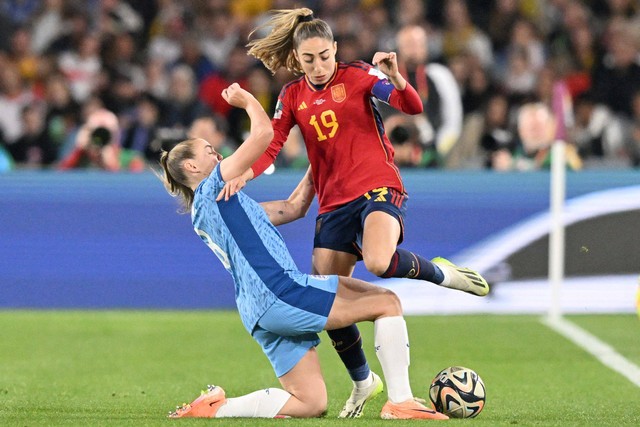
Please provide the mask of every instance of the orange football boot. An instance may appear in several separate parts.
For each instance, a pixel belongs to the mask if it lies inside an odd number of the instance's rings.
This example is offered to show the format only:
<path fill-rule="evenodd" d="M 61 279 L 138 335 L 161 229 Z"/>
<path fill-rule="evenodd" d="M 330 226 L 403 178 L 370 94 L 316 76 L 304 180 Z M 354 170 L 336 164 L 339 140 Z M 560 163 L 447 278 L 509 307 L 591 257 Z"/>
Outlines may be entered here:
<path fill-rule="evenodd" d="M 184 404 L 169 414 L 169 418 L 197 417 L 210 418 L 214 418 L 218 410 L 226 401 L 225 392 L 221 387 L 209 385 L 206 392 L 204 390 L 199 397 L 189 404 Z"/>
<path fill-rule="evenodd" d="M 425 406 L 414 399 L 399 403 L 393 403 L 389 400 L 383 407 L 380 415 L 382 419 L 420 419 L 443 420 L 450 419 L 447 415 L 438 412 Z"/>

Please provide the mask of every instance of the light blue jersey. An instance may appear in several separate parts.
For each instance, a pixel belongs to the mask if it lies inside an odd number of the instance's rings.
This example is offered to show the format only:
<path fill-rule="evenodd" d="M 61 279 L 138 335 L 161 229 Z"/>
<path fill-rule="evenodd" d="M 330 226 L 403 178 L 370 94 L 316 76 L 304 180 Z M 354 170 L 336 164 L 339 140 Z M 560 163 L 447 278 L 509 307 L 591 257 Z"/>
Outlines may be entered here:
<path fill-rule="evenodd" d="M 314 289 L 305 289 L 305 299 L 301 298 L 298 289 L 307 285 L 310 277 L 300 272 L 292 259 L 281 235 L 269 220 L 263 208 L 255 201 L 241 191 L 226 201 L 216 202 L 216 198 L 224 185 L 218 164 L 207 179 L 202 182 L 195 191 L 192 213 L 192 221 L 196 232 L 213 251 L 234 278 L 236 304 L 245 328 L 251 333 L 263 314 L 278 300 L 317 315 L 327 316 L 330 307 L 326 307 L 326 298 L 321 295 L 313 295 Z"/>
<path fill-rule="evenodd" d="M 226 201 L 215 202 L 224 185 L 218 164 L 207 179 L 202 182 L 195 191 L 192 212 L 192 221 L 196 232 L 217 256 L 234 279 L 236 304 L 244 326 L 260 345 L 273 366 L 276 375 L 280 377 L 290 371 L 309 350 L 320 343 L 317 333 L 324 329 L 338 288 L 338 276 L 314 276 L 301 273 L 297 268 L 280 234 L 272 224 L 261 206 L 241 191 Z"/>

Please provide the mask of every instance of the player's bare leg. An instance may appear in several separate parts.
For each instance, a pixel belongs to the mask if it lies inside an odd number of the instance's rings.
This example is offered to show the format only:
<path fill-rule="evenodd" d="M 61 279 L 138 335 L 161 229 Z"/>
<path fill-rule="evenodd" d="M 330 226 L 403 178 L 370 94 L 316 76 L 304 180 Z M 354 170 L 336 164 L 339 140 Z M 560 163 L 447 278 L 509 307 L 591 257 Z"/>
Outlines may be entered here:
<path fill-rule="evenodd" d="M 312 348 L 305 355 L 289 372 L 279 378 L 279 380 L 283 388 L 292 395 L 283 408 L 279 411 L 279 415 L 294 417 L 317 417 L 323 415 L 326 411 L 328 401 L 326 387 L 321 371 L 319 359 L 316 349 Z"/>
<path fill-rule="evenodd" d="M 169 418 L 223 418 L 227 417 L 250 418 L 264 418 L 297 417 L 303 418 L 318 417 L 325 413 L 327 405 L 327 393 L 316 349 L 312 347 L 293 368 L 279 379 L 284 389 L 270 388 L 259 390 L 249 394 L 233 398 L 226 398 L 224 390 L 217 386 L 211 386 L 190 404 L 184 404 L 169 414 Z"/>
<path fill-rule="evenodd" d="M 359 331 L 356 325 L 350 325 L 345 328 L 327 331 L 333 345 L 348 371 L 353 383 L 352 391 L 339 414 L 338 418 L 359 418 L 362 414 L 366 404 L 383 391 L 383 384 L 379 376 L 370 370 L 362 346 L 363 345 Z M 313 274 L 336 274 L 347 277 L 351 276 L 357 260 L 356 256 L 350 253 L 320 248 L 315 248 L 313 254 Z"/>
<path fill-rule="evenodd" d="M 394 216 L 382 211 L 375 211 L 368 215 L 365 221 L 363 236 L 363 257 L 368 270 L 374 274 L 384 278 L 399 277 L 423 280 L 445 287 L 462 291 L 479 296 L 488 295 L 489 287 L 485 279 L 478 273 L 470 269 L 459 267 L 443 258 L 435 258 L 430 261 L 415 253 L 396 247 L 401 231 L 400 224 Z"/>

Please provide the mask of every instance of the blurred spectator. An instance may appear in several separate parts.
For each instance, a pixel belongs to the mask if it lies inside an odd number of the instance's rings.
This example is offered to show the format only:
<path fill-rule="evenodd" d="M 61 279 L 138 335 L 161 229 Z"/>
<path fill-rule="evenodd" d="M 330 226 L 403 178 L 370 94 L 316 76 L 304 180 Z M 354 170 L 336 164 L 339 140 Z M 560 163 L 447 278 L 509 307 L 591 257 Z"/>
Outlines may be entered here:
<path fill-rule="evenodd" d="M 25 27 L 21 27 L 15 30 L 11 38 L 11 48 L 9 54 L 9 58 L 17 67 L 21 78 L 27 85 L 31 84 L 36 80 L 38 73 L 40 59 L 31 48 L 31 32 Z"/>
<path fill-rule="evenodd" d="M 171 71 L 170 76 L 169 90 L 167 95 L 163 100 L 163 107 L 162 116 L 160 124 L 163 127 L 176 127 L 182 129 L 187 129 L 196 118 L 209 112 L 209 108 L 197 98 L 197 86 L 194 74 L 190 67 L 183 65 L 175 66 Z"/>
<path fill-rule="evenodd" d="M 466 2 L 463 0 L 447 0 L 445 3 L 445 25 L 443 35 L 443 53 L 446 60 L 450 59 L 455 56 L 462 53 L 466 53 L 470 54 L 478 59 L 483 67 L 487 68 L 491 66 L 493 59 L 492 47 L 488 36 L 472 22 Z"/>
<path fill-rule="evenodd" d="M 231 155 L 234 151 L 234 144 L 227 138 L 227 128 L 224 118 L 214 115 L 208 115 L 196 119 L 189 128 L 188 136 L 192 138 L 201 138 L 207 140 L 215 150 L 225 158 Z"/>
<path fill-rule="evenodd" d="M 488 70 L 485 70 L 476 58 L 466 54 L 462 54 L 453 58 L 449 63 L 449 67 L 456 81 L 462 96 L 463 114 L 467 116 L 472 113 L 480 111 L 484 106 L 490 96 L 496 90 L 496 86 L 490 76 Z"/>
<path fill-rule="evenodd" d="M 41 10 L 34 19 L 32 32 L 31 47 L 32 51 L 39 55 L 45 53 L 52 43 L 63 31 L 64 0 L 45 0 Z"/>
<path fill-rule="evenodd" d="M 396 2 L 395 8 L 396 24 L 399 27 L 414 25 L 424 25 L 426 20 L 427 11 L 426 10 L 426 2 L 419 0 L 401 0 Z"/>
<path fill-rule="evenodd" d="M 67 51 L 76 49 L 80 46 L 82 41 L 90 32 L 90 20 L 89 16 L 79 9 L 69 6 L 63 10 L 63 21 L 61 30 L 56 34 L 45 52 L 51 54 L 57 55 Z"/>
<path fill-rule="evenodd" d="M 517 143 L 516 137 L 510 126 L 509 119 L 510 108 L 508 97 L 500 93 L 496 93 L 488 101 L 484 118 L 484 128 L 483 133 L 480 139 L 480 144 L 485 153 L 484 166 L 489 169 L 498 170 L 507 170 L 511 168 L 510 160 L 516 151 Z"/>
<path fill-rule="evenodd" d="M 67 140 L 71 138 L 71 134 L 77 129 L 81 120 L 81 106 L 72 97 L 65 78 L 60 74 L 51 74 L 48 78 L 46 84 L 45 98 L 46 108 L 45 126 L 48 137 L 56 147 L 57 151 L 56 158 L 68 154 L 63 152 L 63 147 L 67 144 Z"/>
<path fill-rule="evenodd" d="M 60 54 L 58 61 L 58 67 L 68 80 L 72 95 L 77 102 L 85 102 L 98 85 L 98 78 L 102 64 L 99 54 L 100 42 L 97 34 L 86 34 L 77 47 L 77 50 L 68 50 Z"/>
<path fill-rule="evenodd" d="M 22 121 L 22 110 L 34 100 L 33 94 L 27 89 L 17 67 L 10 62 L 6 62 L 3 66 L 0 66 L 0 132 L 2 133 L 5 143 L 9 146 L 15 142 L 23 134 Z"/>
<path fill-rule="evenodd" d="M 324 4 L 332 3 L 336 5 L 330 8 L 334 11 L 336 7 L 340 8 L 340 12 L 332 14 L 330 20 L 333 33 L 336 40 L 340 40 L 344 38 L 355 37 L 357 38 L 360 33 L 367 30 L 364 27 L 362 17 L 355 1 L 353 0 L 342 1 L 336 0 L 330 0 L 329 2 L 325 1 Z M 354 7 L 349 7 L 350 3 Z M 322 12 L 319 16 L 324 16 Z"/>
<path fill-rule="evenodd" d="M 132 35 L 140 36 L 142 32 L 144 23 L 140 15 L 130 4 L 123 0 L 100 0 L 98 3 L 99 7 L 98 12 L 97 23 L 99 32 L 105 35 L 116 35 L 124 33 L 134 34 Z"/>
<path fill-rule="evenodd" d="M 160 151 L 159 147 L 154 147 L 152 143 L 157 137 L 160 114 L 159 102 L 154 97 L 145 94 L 138 97 L 130 124 L 122 130 L 121 146 L 123 154 L 121 160 L 126 157 L 126 163 L 131 163 L 135 158 L 142 159 L 151 162 L 155 162 L 159 161 L 160 155 Z"/>
<path fill-rule="evenodd" d="M 267 69 L 261 65 L 257 65 L 252 68 L 247 77 L 247 83 L 248 89 L 252 94 L 260 103 L 266 112 L 270 113 L 270 112 L 274 111 L 278 96 L 277 89 L 272 86 L 272 79 Z M 248 132 L 249 127 L 245 127 Z"/>
<path fill-rule="evenodd" d="M 120 171 L 120 148 L 118 143 L 120 130 L 118 119 L 115 114 L 105 109 L 95 102 L 86 106 L 86 120 L 82 125 L 77 134 L 74 150 L 59 163 L 58 167 L 62 170 L 81 168 L 97 168 L 109 171 Z"/>
<path fill-rule="evenodd" d="M 521 142 L 521 152 L 516 154 L 511 163 L 511 169 L 524 171 L 550 168 L 551 160 L 551 148 L 555 140 L 554 136 L 556 132 L 556 120 L 548 107 L 541 103 L 528 103 L 521 106 L 518 113 L 518 132 Z M 566 167 L 572 170 L 582 170 L 582 161 L 574 145 L 565 142 L 565 149 Z"/>
<path fill-rule="evenodd" d="M 199 41 L 195 36 L 189 34 L 182 37 L 180 45 L 180 55 L 174 64 L 183 64 L 189 66 L 195 74 L 197 81 L 199 85 L 208 77 L 212 75 L 218 71 L 207 57 L 202 53 Z"/>
<path fill-rule="evenodd" d="M 159 60 L 166 64 L 175 63 L 182 54 L 182 48 L 181 44 L 186 32 L 186 25 L 184 19 L 184 12 L 178 3 L 170 1 L 163 1 L 164 4 L 155 20 L 153 24 L 153 31 L 147 49 L 147 57 L 152 60 Z"/>
<path fill-rule="evenodd" d="M 419 139 L 419 131 L 411 117 L 403 114 L 394 114 L 385 119 L 384 124 L 388 137 L 394 148 L 394 160 L 398 167 L 433 167 L 437 165 L 438 161 L 435 151 L 425 152 L 424 148 Z"/>
<path fill-rule="evenodd" d="M 439 158 L 445 158 L 453 146 L 457 143 L 462 129 L 463 111 L 461 96 L 458 86 L 451 72 L 446 66 L 436 63 L 429 63 L 429 57 L 427 37 L 426 31 L 421 27 L 412 25 L 401 28 L 396 37 L 398 52 L 398 67 L 401 73 L 417 91 L 422 100 L 424 108 L 424 114 L 412 116 L 415 125 L 419 131 L 419 140 L 426 151 L 435 149 Z"/>
<path fill-rule="evenodd" d="M 246 81 L 240 81 L 241 85 L 246 85 L 247 90 L 258 100 L 266 112 L 270 115 L 274 112 L 278 94 L 272 84 L 272 80 L 268 71 L 261 64 L 252 68 L 247 77 Z M 241 143 L 245 140 L 250 129 L 250 123 L 247 113 L 242 109 L 233 109 L 229 112 L 228 121 L 230 129 L 228 132 L 229 137 L 234 141 L 236 145 Z"/>
<path fill-rule="evenodd" d="M 150 94 L 159 99 L 164 99 L 168 95 L 169 89 L 169 78 L 167 68 L 162 60 L 158 59 L 151 59 L 146 62 L 144 69 L 145 86 L 142 91 Z"/>
<path fill-rule="evenodd" d="M 597 60 L 601 53 L 596 45 L 595 35 L 591 28 L 585 26 L 581 26 L 573 30 L 570 35 L 571 39 L 571 53 L 570 62 L 566 65 L 565 80 L 570 94 L 574 97 L 591 89 L 591 75 L 595 67 Z M 561 58 L 556 59 L 561 60 Z"/>
<path fill-rule="evenodd" d="M 628 160 L 625 150 L 625 139 L 623 122 L 614 115 L 609 108 L 596 102 L 590 94 L 586 93 L 579 96 L 575 102 L 575 113 L 576 125 L 573 131 L 573 139 L 577 146 L 580 156 L 585 160 L 585 164 L 589 166 L 613 164 Z"/>
<path fill-rule="evenodd" d="M 537 29 L 531 21 L 523 19 L 518 19 L 513 26 L 509 44 L 507 47 L 507 56 L 511 50 L 517 50 L 521 51 L 526 55 L 526 59 L 534 71 L 538 71 L 544 66 L 546 58 L 546 53 Z"/>
<path fill-rule="evenodd" d="M 105 43 L 103 69 L 107 74 L 107 79 L 111 83 L 100 88 L 100 95 L 107 109 L 119 115 L 134 108 L 135 103 L 139 95 L 145 88 L 145 78 L 143 69 L 138 63 L 135 43 L 131 35 L 127 33 L 112 36 Z"/>
<path fill-rule="evenodd" d="M 156 17 L 169 5 L 174 4 L 181 4 L 185 2 L 178 0 L 125 0 L 141 18 L 142 22 L 142 27 L 140 31 L 136 33 L 138 46 L 142 52 L 148 44 Z"/>
<path fill-rule="evenodd" d="M 520 102 L 533 94 L 537 79 L 537 73 L 525 49 L 520 46 L 509 51 L 507 68 L 504 79 L 505 88 L 511 97 L 515 100 Z"/>
<path fill-rule="evenodd" d="M 203 15 L 196 17 L 196 25 L 200 33 L 201 47 L 202 52 L 217 69 L 224 69 L 227 65 L 226 61 L 229 57 L 230 53 L 239 41 L 239 33 L 234 21 L 233 17 L 227 9 L 206 9 Z"/>
<path fill-rule="evenodd" d="M 563 140 L 567 140 L 568 136 L 568 132 L 574 125 L 574 119 L 573 102 L 566 82 L 562 79 L 558 78 L 558 74 L 553 67 L 552 63 L 540 70 L 536 87 L 535 94 L 532 98 L 547 105 L 551 110 L 553 115 L 556 119 L 556 128 L 555 139 Z"/>
<path fill-rule="evenodd" d="M 553 0 L 547 6 L 553 10 L 549 20 L 551 24 L 548 30 L 547 44 L 549 48 L 551 56 L 556 58 L 571 57 L 572 41 L 571 33 L 580 28 L 590 28 L 594 31 L 595 24 L 593 15 L 584 2 L 579 0 Z"/>
<path fill-rule="evenodd" d="M 579 70 L 582 70 L 588 72 L 592 71 L 600 54 L 596 45 L 595 35 L 592 29 L 586 26 L 580 26 L 572 31 L 570 35 L 571 39 L 571 50 L 575 67 Z"/>
<path fill-rule="evenodd" d="M 323 1 L 318 1 L 314 11 L 314 16 L 315 16 L 326 21 L 332 29 L 335 37 L 339 37 L 344 35 L 350 33 L 349 29 L 341 26 L 339 29 L 337 23 L 340 14 L 349 12 L 357 7 L 357 0 L 325 0 Z"/>
<path fill-rule="evenodd" d="M 624 21 L 617 21 L 612 23 L 609 32 L 609 37 L 606 48 L 606 53 L 594 72 L 593 79 L 593 92 L 596 100 L 605 104 L 616 113 L 621 114 L 628 118 L 632 116 L 631 101 L 632 95 L 640 89 L 640 60 L 639 55 L 640 51 L 639 40 L 637 34 L 637 25 Z"/>
<path fill-rule="evenodd" d="M 246 79 L 253 61 L 246 53 L 246 47 L 238 46 L 231 51 L 225 68 L 220 72 L 211 75 L 205 78 L 202 82 L 199 89 L 199 97 L 210 109 L 213 113 L 220 114 L 228 120 L 233 107 L 222 99 L 222 91 L 236 81 L 242 88 L 247 88 L 247 81 Z"/>
<path fill-rule="evenodd" d="M 392 51 L 395 45 L 395 31 L 391 21 L 391 12 L 383 6 L 382 2 L 372 5 L 364 11 L 367 23 L 366 28 L 376 40 L 376 51 Z"/>
<path fill-rule="evenodd" d="M 499 62 L 501 57 L 506 56 L 506 50 L 511 40 L 512 31 L 514 24 L 522 17 L 518 5 L 518 0 L 496 0 L 495 4 L 490 13 L 489 21 L 488 34 L 490 36 L 495 54 Z"/>
<path fill-rule="evenodd" d="M 57 158 L 57 148 L 55 144 L 49 137 L 46 131 L 42 106 L 34 104 L 23 107 L 22 114 L 22 122 L 23 132 L 22 136 L 9 146 L 10 153 L 17 164 L 31 168 L 36 168 L 51 165 Z"/>
<path fill-rule="evenodd" d="M 482 154 L 480 148 L 480 140 L 484 127 L 484 117 L 486 105 L 489 99 L 499 88 L 495 87 L 487 71 L 482 67 L 477 59 L 465 54 L 454 57 L 450 64 L 451 70 L 462 93 L 462 100 L 464 117 L 462 131 L 458 141 L 452 148 L 446 160 L 446 168 L 473 168 L 482 167 Z"/>

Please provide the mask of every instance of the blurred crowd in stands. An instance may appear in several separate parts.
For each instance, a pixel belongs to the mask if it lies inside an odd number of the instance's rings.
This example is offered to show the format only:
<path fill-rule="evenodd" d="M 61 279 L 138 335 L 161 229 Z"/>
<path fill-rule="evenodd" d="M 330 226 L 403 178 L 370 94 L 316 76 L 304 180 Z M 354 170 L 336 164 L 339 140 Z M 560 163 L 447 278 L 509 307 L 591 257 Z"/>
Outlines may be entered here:
<path fill-rule="evenodd" d="M 295 77 L 284 69 L 273 75 L 245 52 L 249 32 L 267 18 L 269 10 L 307 6 L 331 25 L 338 44 L 338 60 L 346 62 L 361 59 L 370 62 L 375 51 L 397 51 L 401 71 L 422 96 L 426 110 L 419 116 L 404 116 L 380 104 L 388 135 L 395 147 L 398 166 L 421 168 L 488 168 L 498 170 L 526 170 L 547 167 L 549 145 L 557 140 L 566 141 L 570 168 L 640 168 L 640 1 L 634 0 L 1 0 L 0 5 L 0 170 L 31 168 L 67 169 L 89 167 L 111 170 L 141 171 L 156 161 L 162 148 L 189 135 L 207 138 L 223 155 L 231 152 L 243 141 L 249 122 L 243 111 L 229 107 L 219 93 L 234 81 L 253 93 L 271 115 L 281 86 Z M 294 130 L 275 163 L 277 167 L 303 168 L 308 164 L 303 142 Z"/>

